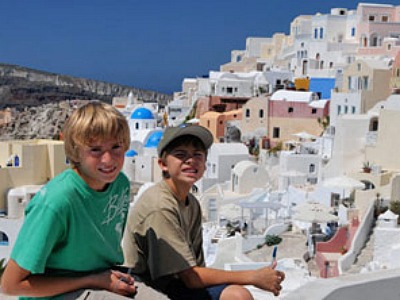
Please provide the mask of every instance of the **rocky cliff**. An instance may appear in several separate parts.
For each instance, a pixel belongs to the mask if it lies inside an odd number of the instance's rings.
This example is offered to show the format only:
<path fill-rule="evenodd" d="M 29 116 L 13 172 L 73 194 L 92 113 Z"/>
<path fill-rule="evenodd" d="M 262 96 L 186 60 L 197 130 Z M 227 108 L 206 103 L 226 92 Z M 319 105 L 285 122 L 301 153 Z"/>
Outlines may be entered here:
<path fill-rule="evenodd" d="M 168 101 L 172 99 L 171 95 L 110 83 L 88 79 L 80 78 L 35 70 L 14 65 L 0 64 L 0 108 L 11 107 L 22 108 L 28 106 L 38 106 L 44 104 L 58 102 L 64 100 L 80 99 L 84 100 L 89 99 L 96 99 L 111 103 L 113 97 L 126 96 L 131 92 L 137 98 L 145 102 L 157 102 L 164 106 Z"/>
<path fill-rule="evenodd" d="M 172 99 L 171 95 L 165 94 L 99 81 L 68 76 L 35 70 L 14 65 L 0 64 L 0 109 L 10 107 L 13 111 L 12 121 L 7 124 L 0 126 L 0 140 L 53 139 L 57 139 L 66 120 L 77 103 L 95 99 L 110 103 L 113 97 L 126 97 L 131 91 L 135 98 L 144 102 L 157 102 L 162 106 Z M 77 100 L 72 102 L 64 100 Z"/>

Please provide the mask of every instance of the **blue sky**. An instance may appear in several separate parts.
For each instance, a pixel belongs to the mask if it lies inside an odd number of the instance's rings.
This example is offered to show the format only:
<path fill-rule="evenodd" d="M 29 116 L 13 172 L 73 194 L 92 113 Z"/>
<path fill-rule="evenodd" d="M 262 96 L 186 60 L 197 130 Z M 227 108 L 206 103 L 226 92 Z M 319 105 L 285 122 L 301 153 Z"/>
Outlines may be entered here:
<path fill-rule="evenodd" d="M 205 75 L 211 70 L 219 70 L 220 65 L 229 62 L 231 51 L 244 49 L 247 36 L 271 37 L 275 32 L 289 33 L 290 22 L 297 16 L 302 14 L 329 13 L 331 8 L 336 7 L 355 9 L 359 1 L 347 0 L 328 0 L 312 1 L 288 0 L 283 1 L 271 0 L 142 0 L 0 0 L 0 62 L 18 65 L 51 72 L 127 85 L 139 88 L 169 93 L 180 90 L 182 81 L 186 77 L 195 77 Z M 383 1 L 366 1 L 360 2 L 400 5 L 399 0 Z"/>

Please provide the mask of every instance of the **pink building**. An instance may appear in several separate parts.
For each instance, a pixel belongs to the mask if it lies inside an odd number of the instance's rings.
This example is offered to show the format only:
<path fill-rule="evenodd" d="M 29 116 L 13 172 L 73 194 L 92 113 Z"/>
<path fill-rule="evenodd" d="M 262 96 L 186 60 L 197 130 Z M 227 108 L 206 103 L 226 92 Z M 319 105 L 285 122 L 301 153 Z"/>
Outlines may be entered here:
<path fill-rule="evenodd" d="M 394 57 L 400 49 L 400 6 L 387 5 L 383 4 L 377 4 L 359 3 L 357 10 L 357 15 L 360 16 L 360 22 L 358 25 L 356 34 L 359 41 L 358 55 L 387 55 L 390 57 Z"/>
<path fill-rule="evenodd" d="M 312 92 L 302 92 L 296 91 L 280 90 L 273 94 L 270 99 L 268 105 L 268 131 L 272 146 L 276 145 L 277 142 L 282 142 L 293 139 L 293 134 L 304 131 L 313 135 L 318 136 L 322 133 L 324 128 L 318 123 L 329 116 L 329 100 L 318 100 L 317 94 Z"/>

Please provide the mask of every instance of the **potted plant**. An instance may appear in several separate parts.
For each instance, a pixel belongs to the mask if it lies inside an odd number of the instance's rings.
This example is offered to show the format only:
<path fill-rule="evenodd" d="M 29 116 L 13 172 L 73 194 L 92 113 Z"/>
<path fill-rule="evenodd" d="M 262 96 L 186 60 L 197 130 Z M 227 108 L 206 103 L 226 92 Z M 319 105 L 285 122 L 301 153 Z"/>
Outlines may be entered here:
<path fill-rule="evenodd" d="M 370 165 L 369 161 L 367 161 L 363 163 L 363 169 L 364 173 L 370 173 L 371 171 L 371 163 Z"/>

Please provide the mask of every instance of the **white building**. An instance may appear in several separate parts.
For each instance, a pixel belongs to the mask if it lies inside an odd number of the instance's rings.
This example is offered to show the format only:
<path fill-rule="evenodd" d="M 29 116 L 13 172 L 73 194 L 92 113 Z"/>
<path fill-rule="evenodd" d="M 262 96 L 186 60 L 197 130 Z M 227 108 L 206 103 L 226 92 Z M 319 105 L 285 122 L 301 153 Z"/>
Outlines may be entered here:
<path fill-rule="evenodd" d="M 241 143 L 214 143 L 211 147 L 208 153 L 207 164 L 207 169 L 203 178 L 204 184 L 207 184 L 203 187 L 207 188 L 211 186 L 211 180 L 213 184 L 218 183 L 222 183 L 230 180 L 231 176 L 231 171 L 235 166 L 239 162 L 245 160 L 249 160 L 249 155 L 247 147 Z"/>

